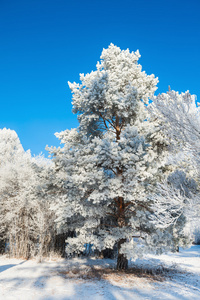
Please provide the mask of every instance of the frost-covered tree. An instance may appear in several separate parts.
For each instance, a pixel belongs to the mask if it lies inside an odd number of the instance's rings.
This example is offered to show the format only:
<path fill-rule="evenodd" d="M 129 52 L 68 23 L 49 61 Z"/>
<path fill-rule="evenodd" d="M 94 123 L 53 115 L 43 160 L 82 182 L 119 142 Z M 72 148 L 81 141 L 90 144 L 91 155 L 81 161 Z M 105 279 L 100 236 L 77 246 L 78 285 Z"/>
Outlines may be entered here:
<path fill-rule="evenodd" d="M 194 220 L 196 213 L 197 208 L 197 203 L 200 203 L 197 199 L 198 194 L 197 189 L 197 185 L 195 181 L 191 178 L 187 178 L 185 172 L 177 170 L 170 174 L 166 180 L 161 182 L 157 184 L 156 189 L 151 196 L 154 203 L 154 209 L 155 213 L 154 218 L 154 223 L 157 223 L 160 228 L 167 228 L 167 230 L 173 232 L 174 246 L 174 251 L 180 246 L 184 247 L 191 243 L 191 221 L 196 221 Z"/>
<path fill-rule="evenodd" d="M 68 225 L 76 231 L 76 237 L 67 239 L 66 253 L 83 251 L 86 243 L 90 243 L 94 249 L 102 250 L 117 245 L 118 250 L 117 269 L 124 269 L 128 267 L 128 258 L 135 258 L 148 249 L 156 251 L 167 245 L 173 246 L 173 232 L 167 231 L 155 221 L 154 199 L 148 196 L 155 184 L 163 175 L 167 169 L 165 157 L 166 142 L 164 137 L 160 132 L 159 126 L 148 119 L 146 105 L 155 92 L 158 80 L 152 75 L 147 75 L 138 63 L 139 52 L 122 51 L 111 43 L 108 49 L 104 49 L 101 56 L 101 60 L 97 65 L 97 70 L 86 75 L 80 74 L 80 83 L 68 83 L 73 94 L 73 112 L 78 115 L 79 128 L 64 131 L 56 135 L 64 145 L 63 148 L 51 148 L 50 153 L 52 154 L 58 181 L 61 188 L 64 192 L 56 209 L 57 221 L 61 227 L 68 219 Z M 171 213 L 171 222 L 175 219 Z"/>
<path fill-rule="evenodd" d="M 22 170 L 22 166 L 29 158 L 29 153 L 25 153 L 17 135 L 14 131 L 5 128 L 0 131 L 0 211 L 1 215 L 0 224 L 0 233 L 5 248 L 5 243 L 8 238 L 8 234 L 9 228 L 14 225 L 12 221 L 13 212 L 16 207 L 15 199 L 20 189 L 19 184 L 23 175 Z M 26 172 L 28 171 L 26 168 Z"/>
<path fill-rule="evenodd" d="M 48 204 L 43 201 L 39 196 L 38 186 L 41 185 L 41 174 L 48 169 L 48 164 L 39 157 L 32 158 L 30 152 L 25 152 L 15 131 L 3 128 L 5 129 L 0 130 L 0 212 L 1 216 L 0 221 L 0 234 L 2 247 L 8 246 L 10 255 L 18 257 L 22 256 L 27 258 L 34 255 L 39 255 L 43 254 L 51 241 L 51 235 L 52 219 L 51 217 L 52 213 L 49 209 Z"/>
<path fill-rule="evenodd" d="M 175 164 L 189 176 L 194 178 L 196 182 L 187 179 L 182 171 L 175 174 L 180 178 L 173 178 L 173 180 L 178 189 L 184 191 L 184 195 L 189 199 L 185 201 L 188 208 L 187 213 L 194 228 L 196 233 L 200 227 L 199 218 L 200 213 L 199 194 L 198 195 L 200 180 L 200 108 L 196 100 L 195 95 L 191 95 L 188 91 L 184 93 L 179 93 L 170 89 L 167 93 L 160 94 L 154 98 L 153 104 L 147 106 L 152 118 L 154 118 L 158 121 L 160 129 L 168 139 L 171 150 L 175 153 L 171 160 L 173 164 Z M 196 183 L 196 189 L 193 188 Z"/>
<path fill-rule="evenodd" d="M 200 107 L 196 103 L 196 97 L 192 95 L 188 91 L 184 93 L 179 93 L 170 89 L 167 93 L 163 93 L 158 95 L 159 96 L 154 97 L 153 102 L 148 108 L 152 117 L 157 119 L 159 123 L 160 128 L 168 139 L 172 149 L 175 149 L 175 152 L 180 151 L 185 154 L 186 157 L 185 160 L 189 160 L 192 165 L 193 172 L 191 171 L 196 178 L 199 177 L 200 155 Z M 185 163 L 185 167 L 187 165 L 188 171 L 192 169 Z M 182 157 L 178 160 L 183 161 L 184 159 L 183 154 Z"/>
<path fill-rule="evenodd" d="M 40 249 L 47 256 L 49 251 L 53 252 L 59 255 L 65 256 L 65 241 L 68 236 L 73 236 L 74 232 L 70 231 L 70 227 L 67 221 L 58 228 L 56 228 L 55 223 L 55 211 L 59 208 L 60 202 L 64 196 L 63 193 L 66 192 L 62 187 L 60 183 L 60 179 L 58 180 L 57 176 L 57 172 L 50 160 L 48 160 L 49 164 L 44 163 L 42 158 L 42 166 L 40 160 L 38 163 L 38 157 L 34 164 L 34 169 L 37 175 L 37 183 L 35 189 L 35 196 L 38 202 L 43 205 L 44 209 L 43 211 L 47 217 L 43 222 L 45 230 L 48 234 L 48 239 L 49 243 L 43 242 L 42 240 Z M 49 250 L 44 250 L 47 245 Z M 43 250 L 43 245 L 45 246 Z"/>

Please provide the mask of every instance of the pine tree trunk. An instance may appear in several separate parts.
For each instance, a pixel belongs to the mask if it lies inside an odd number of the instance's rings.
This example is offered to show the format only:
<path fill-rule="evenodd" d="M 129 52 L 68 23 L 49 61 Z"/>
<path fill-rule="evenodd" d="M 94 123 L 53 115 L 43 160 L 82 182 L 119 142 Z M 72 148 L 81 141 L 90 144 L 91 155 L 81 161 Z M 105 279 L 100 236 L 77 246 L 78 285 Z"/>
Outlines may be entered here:
<path fill-rule="evenodd" d="M 128 268 L 128 259 L 123 255 L 125 254 L 120 254 L 120 249 L 122 244 L 126 241 L 125 239 L 121 239 L 118 243 L 118 251 L 117 266 L 117 270 L 127 270 Z"/>
<path fill-rule="evenodd" d="M 128 261 L 126 257 L 122 254 L 118 254 L 117 263 L 117 270 L 127 270 L 128 268 Z"/>
<path fill-rule="evenodd" d="M 126 240 L 125 238 L 118 241 L 118 251 L 117 266 L 117 270 L 124 270 L 128 269 L 128 260 L 125 255 L 120 253 L 121 245 L 126 242 Z M 118 197 L 118 224 L 119 228 L 122 228 L 126 226 L 125 215 L 125 206 L 123 197 Z"/>
<path fill-rule="evenodd" d="M 120 253 L 121 245 L 126 242 L 126 239 L 122 239 L 118 241 L 118 249 L 117 266 L 117 270 L 124 270 L 128 269 L 128 261 L 124 254 L 122 254 Z M 117 200 L 118 206 L 118 225 L 121 229 L 122 228 L 126 226 L 125 217 L 125 206 L 123 197 L 118 197 L 118 202 Z M 120 125 L 120 121 L 118 116 L 116 116 L 116 140 L 119 141 L 120 139 L 121 130 Z M 122 170 L 119 168 L 117 168 L 117 177 L 121 178 L 122 182 L 123 182 L 122 174 Z"/>

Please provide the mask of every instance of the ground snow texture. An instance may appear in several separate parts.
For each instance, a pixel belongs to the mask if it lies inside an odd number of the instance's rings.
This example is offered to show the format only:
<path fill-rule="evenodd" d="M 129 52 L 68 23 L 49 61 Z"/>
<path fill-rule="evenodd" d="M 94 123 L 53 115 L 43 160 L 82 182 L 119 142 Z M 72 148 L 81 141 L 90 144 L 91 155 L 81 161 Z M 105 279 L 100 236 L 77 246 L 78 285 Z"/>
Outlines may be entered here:
<path fill-rule="evenodd" d="M 138 260 L 135 265 L 139 266 L 138 270 L 149 270 L 162 273 L 162 279 L 150 276 L 145 276 L 138 274 L 117 274 L 112 268 L 114 262 L 110 260 L 90 259 L 82 259 L 64 260 L 58 259 L 55 261 L 51 260 L 47 262 L 38 263 L 33 260 L 24 260 L 10 259 L 0 255 L 0 300 L 57 300 L 80 300 L 106 300 L 159 300 L 185 300 L 200 299 L 200 246 L 193 246 L 187 250 L 182 250 L 178 253 L 172 253 L 159 256 L 149 256 L 144 260 Z M 97 278 L 88 276 L 88 268 L 92 268 L 98 275 L 98 270 L 103 270 L 109 267 L 110 271 L 104 276 Z"/>

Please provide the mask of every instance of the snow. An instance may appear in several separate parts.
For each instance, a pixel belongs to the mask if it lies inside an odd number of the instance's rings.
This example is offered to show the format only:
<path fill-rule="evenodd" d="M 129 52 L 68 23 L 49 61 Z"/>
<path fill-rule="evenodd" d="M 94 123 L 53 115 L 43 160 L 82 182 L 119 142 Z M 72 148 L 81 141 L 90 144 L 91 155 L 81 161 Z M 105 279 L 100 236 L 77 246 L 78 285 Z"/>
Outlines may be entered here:
<path fill-rule="evenodd" d="M 40 299 L 51 300 L 62 300 L 66 299 L 75 300 L 81 299 L 110 300 L 156 300 L 160 299 L 165 300 L 185 300 L 200 299 L 200 246 L 193 246 L 189 249 L 185 250 L 181 249 L 179 253 L 170 253 L 159 256 L 148 255 L 144 260 L 137 260 L 134 264 L 134 268 L 149 269 L 155 271 L 160 269 L 162 280 L 158 280 L 151 276 L 139 276 L 129 273 L 117 273 L 113 268 L 115 261 L 104 259 L 103 260 L 97 259 L 75 258 L 70 260 L 59 259 L 46 261 L 39 263 L 35 260 L 24 260 L 8 258 L 4 256 L 0 256 L 0 299 L 7 300 L 36 300 Z M 100 278 L 88 277 L 88 272 L 91 268 L 97 272 L 102 269 L 111 270 Z M 130 267 L 133 266 L 131 262 Z"/>

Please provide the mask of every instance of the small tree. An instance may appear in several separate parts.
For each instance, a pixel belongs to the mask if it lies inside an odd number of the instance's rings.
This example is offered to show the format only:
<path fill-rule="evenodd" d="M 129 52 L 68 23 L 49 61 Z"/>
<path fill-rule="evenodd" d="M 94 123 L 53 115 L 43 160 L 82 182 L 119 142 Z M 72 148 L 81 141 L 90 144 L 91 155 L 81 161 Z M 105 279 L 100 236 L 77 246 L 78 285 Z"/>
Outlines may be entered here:
<path fill-rule="evenodd" d="M 135 258 L 148 248 L 155 251 L 167 245 L 173 246 L 173 233 L 167 232 L 156 223 L 152 221 L 154 213 L 153 206 L 154 202 L 148 194 L 157 181 L 162 177 L 166 169 L 165 154 L 166 142 L 155 122 L 151 122 L 148 118 L 146 107 L 149 97 L 153 96 L 158 80 L 153 75 L 147 76 L 138 63 L 139 52 L 122 51 L 111 43 L 108 49 L 104 49 L 101 56 L 101 62 L 97 64 L 97 70 L 86 75 L 80 74 L 81 84 L 69 83 L 73 96 L 73 112 L 78 114 L 79 125 L 77 129 L 67 130 L 57 135 L 63 144 L 63 148 L 51 148 L 50 151 L 53 156 L 57 175 L 57 181 L 65 192 L 60 200 L 56 213 L 58 217 L 57 221 L 61 227 L 67 218 L 71 226 L 76 232 L 76 238 L 68 238 L 66 250 L 68 253 L 83 251 L 86 243 L 90 243 L 96 249 L 101 250 L 112 247 L 117 244 L 118 252 L 117 269 L 126 269 L 128 265 L 128 258 Z M 171 213 L 172 223 L 174 218 Z"/>

